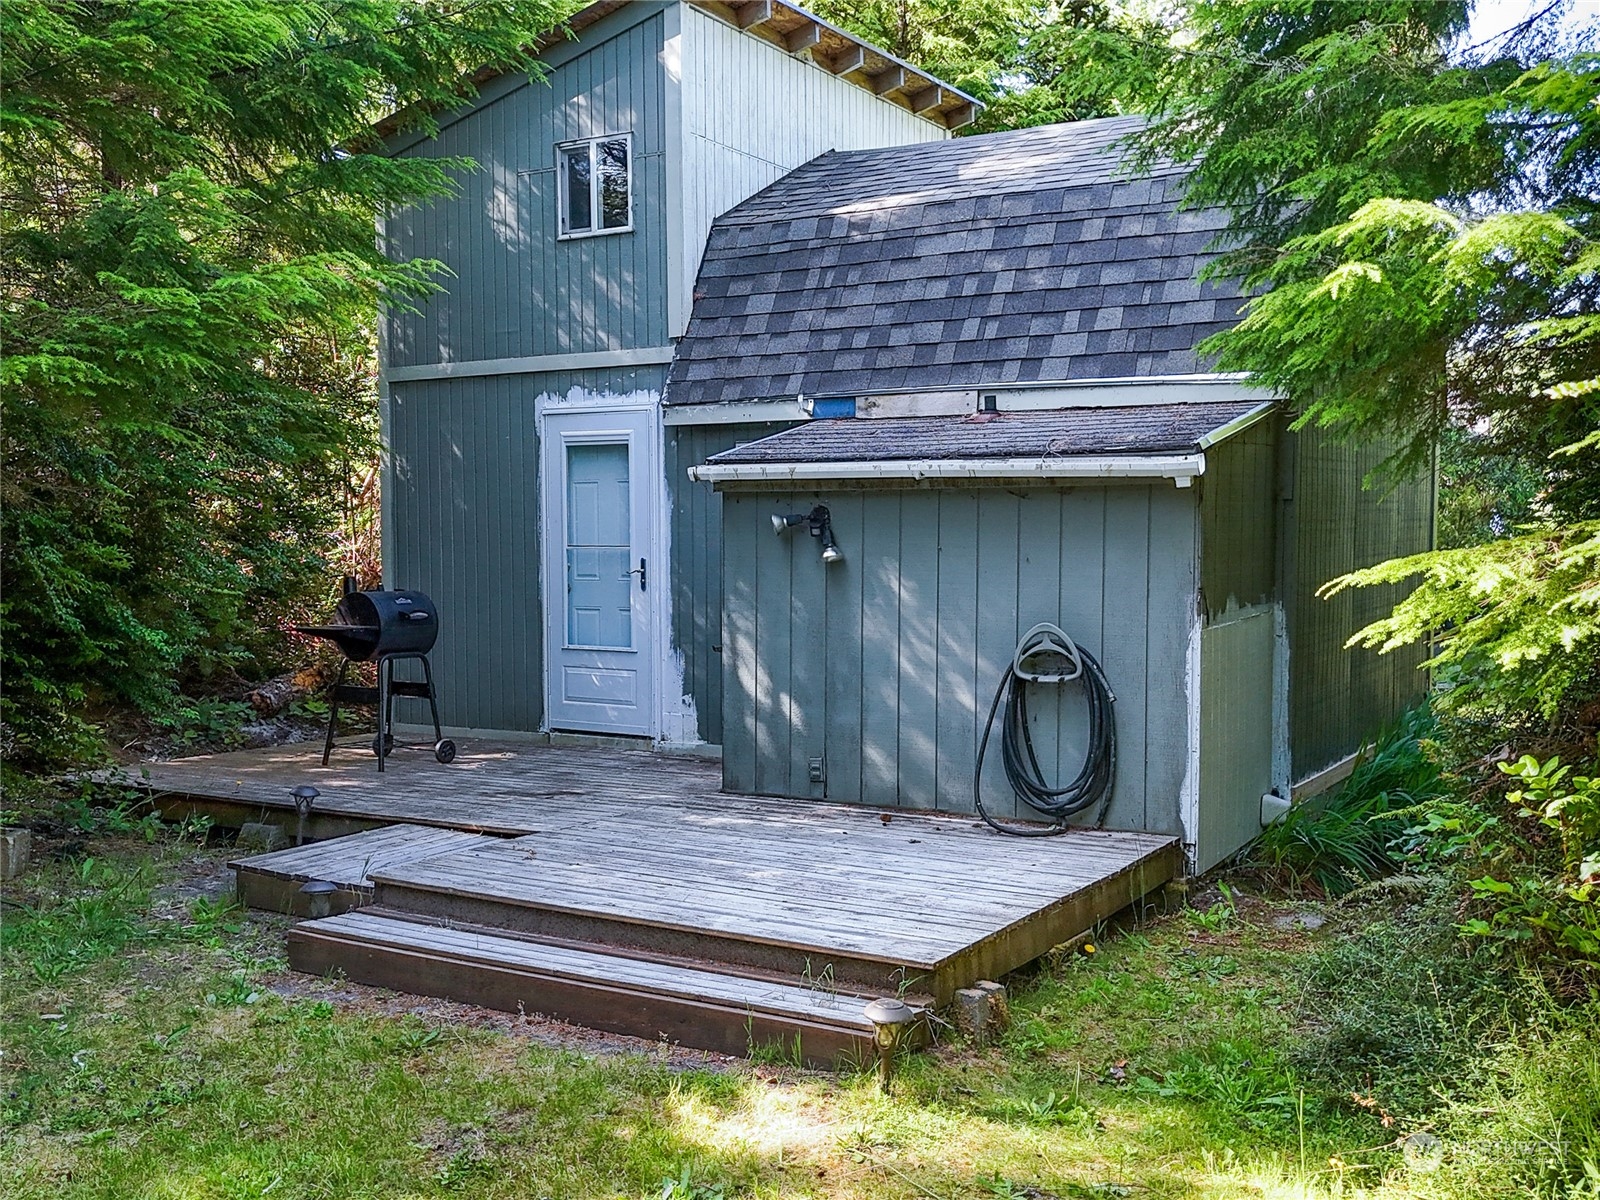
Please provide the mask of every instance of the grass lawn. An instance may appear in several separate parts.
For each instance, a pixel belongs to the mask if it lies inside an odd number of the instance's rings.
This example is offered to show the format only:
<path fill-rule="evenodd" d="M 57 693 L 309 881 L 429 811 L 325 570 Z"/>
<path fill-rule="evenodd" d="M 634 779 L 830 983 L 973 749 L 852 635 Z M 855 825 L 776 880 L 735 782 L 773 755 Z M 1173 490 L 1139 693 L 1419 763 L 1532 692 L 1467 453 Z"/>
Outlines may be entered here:
<path fill-rule="evenodd" d="M 116 836 L 94 836 L 5 886 L 1 1192 L 8 1200 L 161 1197 L 992 1197 L 1431 1195 L 1525 1195 L 1529 1177 L 1431 1121 L 1390 1119 L 1378 1100 L 1332 1085 L 1303 1063 L 1294 1047 L 1328 1042 L 1327 1022 L 1304 970 L 1373 921 L 1373 909 L 1239 898 L 1107 933 L 1097 952 L 1045 963 L 1035 975 L 1012 979 L 1014 1026 L 1003 1043 L 983 1051 L 952 1044 L 911 1059 L 887 1098 L 869 1075 L 838 1076 L 718 1059 L 665 1046 L 585 1035 L 545 1022 L 289 974 L 282 953 L 283 919 L 244 913 L 227 902 L 226 850 L 144 824 Z M 1422 1130 L 1404 1151 L 1396 1138 Z"/>

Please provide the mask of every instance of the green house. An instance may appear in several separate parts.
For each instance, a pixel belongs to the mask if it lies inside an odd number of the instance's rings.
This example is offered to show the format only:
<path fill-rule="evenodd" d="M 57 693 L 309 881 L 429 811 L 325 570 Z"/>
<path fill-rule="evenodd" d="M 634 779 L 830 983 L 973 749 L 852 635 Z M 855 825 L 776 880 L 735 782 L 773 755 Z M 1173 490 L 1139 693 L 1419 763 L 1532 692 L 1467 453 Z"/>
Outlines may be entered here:
<path fill-rule="evenodd" d="M 1218 862 L 1256 834 L 1273 803 L 1326 788 L 1370 735 L 1425 688 L 1418 658 L 1343 649 L 1346 638 L 1393 599 L 1376 593 L 1318 600 L 1316 588 L 1339 572 L 1432 544 L 1432 483 L 1379 493 L 1361 487 L 1376 454 L 1294 431 L 1275 398 L 1211 369 L 1196 346 L 1239 318 L 1239 296 L 1199 277 L 1225 217 L 1181 208 L 1183 172 L 1168 163 L 1133 172 L 1125 146 L 1138 121 L 1119 119 L 959 137 L 978 107 L 957 89 L 787 3 L 642 2 L 593 4 L 543 43 L 544 78 L 494 77 L 431 138 L 391 133 L 393 154 L 472 157 L 457 197 L 389 216 L 380 234 L 393 254 L 443 260 L 454 276 L 419 312 L 388 314 L 383 333 L 386 577 L 434 597 L 443 623 L 433 662 L 454 734 L 619 739 L 721 756 L 726 791 L 972 813 L 975 763 L 991 699 L 1025 630 L 1055 624 L 1104 667 L 1118 747 L 1108 800 L 1076 820 L 1182 836 L 1196 870 Z M 1083 687 L 1029 684 L 1028 732 L 1047 780 L 1071 778 L 1089 749 Z M 1005 820 L 1024 819 L 995 752 L 979 783 L 986 807 Z"/>

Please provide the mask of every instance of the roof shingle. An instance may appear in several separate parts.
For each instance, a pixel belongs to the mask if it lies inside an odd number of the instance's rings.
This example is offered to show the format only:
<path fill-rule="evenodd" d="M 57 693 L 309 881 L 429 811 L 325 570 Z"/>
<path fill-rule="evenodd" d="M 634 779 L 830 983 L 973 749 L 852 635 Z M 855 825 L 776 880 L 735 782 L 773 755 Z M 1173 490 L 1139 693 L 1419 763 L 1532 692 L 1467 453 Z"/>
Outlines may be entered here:
<path fill-rule="evenodd" d="M 711 456 L 711 464 L 895 461 L 957 459 L 968 460 L 1063 457 L 1085 455 L 1192 453 L 1202 448 L 1202 440 L 1262 407 L 1262 400 L 1249 399 L 1148 405 L 1106 406 L 948 416 L 889 418 L 843 418 L 814 420 Z"/>
<path fill-rule="evenodd" d="M 1236 323 L 1241 300 L 1229 285 L 1197 281 L 1207 245 L 1226 227 L 1226 212 L 1179 210 L 1184 174 L 1170 163 L 1156 162 L 1147 177 L 1132 178 L 1123 146 L 1143 119 L 1113 118 L 867 151 L 830 152 L 797 169 L 717 219 L 707 242 L 691 319 L 670 373 L 666 402 L 688 404 L 814 396 L 859 396 L 897 388 L 936 389 L 1022 380 L 1085 379 L 1142 374 L 1185 374 L 1205 369 L 1194 348 L 1203 338 Z M 1134 330 L 1155 330 L 1155 335 L 1092 338 Z"/>

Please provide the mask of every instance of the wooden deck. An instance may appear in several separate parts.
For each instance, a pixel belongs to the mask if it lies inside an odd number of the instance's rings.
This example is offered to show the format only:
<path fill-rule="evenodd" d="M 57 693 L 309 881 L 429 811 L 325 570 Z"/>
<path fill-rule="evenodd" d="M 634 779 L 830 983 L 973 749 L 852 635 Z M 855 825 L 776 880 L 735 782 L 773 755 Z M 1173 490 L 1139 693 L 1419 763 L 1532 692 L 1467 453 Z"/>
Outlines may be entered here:
<path fill-rule="evenodd" d="M 451 766 L 403 751 L 380 777 L 370 754 L 346 749 L 325 769 L 307 745 L 148 765 L 148 783 L 168 817 L 201 812 L 229 825 L 267 818 L 294 830 L 292 787 L 309 782 L 320 790 L 308 829 L 311 837 L 339 839 L 239 862 L 241 890 L 282 911 L 309 877 L 337 882 L 348 907 L 373 901 L 360 922 L 303 924 L 291 938 L 291 961 L 310 970 L 340 969 L 354 978 L 492 1003 L 544 998 L 571 1009 L 611 964 L 640 1021 L 663 1021 L 661 996 L 636 995 L 640 973 L 659 976 L 663 996 L 680 997 L 684 971 L 708 972 L 702 1003 L 725 1018 L 743 977 L 774 993 L 825 1051 L 860 1035 L 850 1023 L 800 1012 L 787 989 L 814 990 L 817 980 L 854 997 L 908 991 L 937 1006 L 948 1002 L 958 988 L 1013 970 L 1144 896 L 1181 870 L 1181 849 L 1171 836 L 1081 830 L 1052 839 L 1010 839 L 962 817 L 723 794 L 716 762 L 640 751 L 467 741 Z M 579 955 L 504 950 L 507 937 Z M 737 1033 L 724 1019 L 701 1043 L 722 1047 Z M 406 921 L 413 923 L 416 945 L 400 954 Z M 502 950 L 499 966 L 488 963 L 486 946 Z"/>
<path fill-rule="evenodd" d="M 455 830 L 399 824 L 235 860 L 228 865 L 235 871 L 239 898 L 249 907 L 299 916 L 308 915 L 309 903 L 299 888 L 310 881 L 329 881 L 339 888 L 330 901 L 332 911 L 341 912 L 373 903 L 372 874 L 423 859 L 454 852 L 499 839 Z"/>

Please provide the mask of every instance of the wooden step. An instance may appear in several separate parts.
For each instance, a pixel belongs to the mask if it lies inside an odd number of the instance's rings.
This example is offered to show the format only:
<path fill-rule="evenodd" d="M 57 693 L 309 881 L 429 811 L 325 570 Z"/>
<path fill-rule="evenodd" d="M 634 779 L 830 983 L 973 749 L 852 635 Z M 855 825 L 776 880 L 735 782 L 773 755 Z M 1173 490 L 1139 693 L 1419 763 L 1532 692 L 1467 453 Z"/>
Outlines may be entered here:
<path fill-rule="evenodd" d="M 228 864 L 235 873 L 239 901 L 252 908 L 301 916 L 307 916 L 307 897 L 299 890 L 306 881 L 322 880 L 334 883 L 338 889 L 331 898 L 331 912 L 339 913 L 371 903 L 373 896 L 371 874 L 430 857 L 471 848 L 500 839 L 428 826 L 401 824 L 235 860 Z"/>
<path fill-rule="evenodd" d="M 603 838 L 584 826 L 490 843 L 373 872 L 375 902 L 385 908 L 432 919 L 724 964 L 730 971 L 765 971 L 790 980 L 819 980 L 876 994 L 916 991 L 948 1004 L 957 988 L 1013 970 L 1125 907 L 1169 879 L 1182 859 L 1175 840 L 1144 835 L 1083 834 L 1043 848 L 1012 840 L 1005 871 L 962 869 L 962 846 L 931 841 L 898 854 L 792 839 L 783 828 L 758 832 L 679 825 L 666 827 L 605 826 Z M 905 821 L 910 833 L 922 837 L 922 828 Z"/>
<path fill-rule="evenodd" d="M 593 1028 L 743 1057 L 757 1048 L 780 1047 L 785 1058 L 823 1067 L 871 1063 L 873 1030 L 858 996 L 627 955 L 608 947 L 557 944 L 481 930 L 439 926 L 363 910 L 299 924 L 288 935 L 289 960 L 293 969 L 317 975 L 338 974 L 357 982 L 516 1012 L 540 1013 Z"/>
<path fill-rule="evenodd" d="M 659 956 L 711 961 L 735 973 L 766 973 L 797 981 L 813 980 L 879 995 L 902 991 L 933 992 L 931 980 L 944 948 L 918 939 L 903 916 L 845 930 L 849 914 L 835 911 L 818 927 L 789 911 L 798 903 L 793 896 L 757 890 L 721 892 L 707 890 L 691 878 L 671 885 L 620 869 L 577 887 L 571 870 L 557 872 L 553 859 L 535 860 L 508 854 L 451 854 L 407 864 L 374 876 L 374 899 L 382 908 L 423 918 Z"/>

